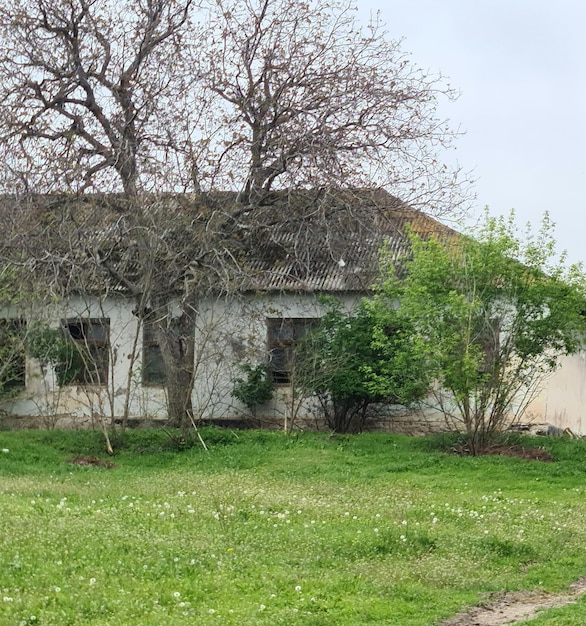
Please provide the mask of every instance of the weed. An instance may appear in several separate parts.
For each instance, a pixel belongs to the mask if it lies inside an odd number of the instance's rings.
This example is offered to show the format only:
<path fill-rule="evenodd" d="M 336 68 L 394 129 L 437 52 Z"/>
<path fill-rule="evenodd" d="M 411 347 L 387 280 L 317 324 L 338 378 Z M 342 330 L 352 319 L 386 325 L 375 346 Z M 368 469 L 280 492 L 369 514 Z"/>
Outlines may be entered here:
<path fill-rule="evenodd" d="M 585 492 L 582 479 L 583 442 L 550 441 L 556 464 L 501 457 L 474 458 L 453 456 L 441 451 L 436 441 L 377 434 L 337 438 L 311 432 L 290 437 L 278 432 L 204 430 L 200 431 L 210 451 L 198 446 L 174 450 L 162 431 L 129 431 L 109 470 L 98 465 L 104 457 L 100 434 L 88 432 L 0 432 L 0 623 L 13 624 L 186 624 L 268 625 L 279 624 L 358 625 L 387 622 L 399 626 L 426 626 L 437 623 L 486 593 L 503 589 L 540 588 L 558 590 L 585 573 L 586 563 Z M 71 458 L 92 459 L 92 464 L 70 464 Z M 582 603 L 563 612 L 583 615 Z"/>

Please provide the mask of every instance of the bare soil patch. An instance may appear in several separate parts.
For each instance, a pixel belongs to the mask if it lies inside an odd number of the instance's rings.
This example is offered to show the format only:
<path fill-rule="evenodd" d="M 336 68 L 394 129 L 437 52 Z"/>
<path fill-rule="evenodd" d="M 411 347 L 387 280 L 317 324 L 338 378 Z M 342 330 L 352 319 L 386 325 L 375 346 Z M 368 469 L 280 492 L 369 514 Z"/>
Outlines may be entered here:
<path fill-rule="evenodd" d="M 486 602 L 466 610 L 443 622 L 441 626 L 502 626 L 514 624 L 532 619 L 538 616 L 539 612 L 547 609 L 560 607 L 577 602 L 580 597 L 586 594 L 586 577 L 571 585 L 567 592 L 562 592 L 557 594 L 540 591 L 503 592 L 489 596 Z"/>
<path fill-rule="evenodd" d="M 528 460 L 536 460 L 546 462 L 554 462 L 555 460 L 553 456 L 544 448 L 527 448 L 520 446 L 496 445 L 490 446 L 484 453 L 487 454 L 516 457 Z"/>
<path fill-rule="evenodd" d="M 482 450 L 478 455 L 493 455 L 506 456 L 520 458 L 527 460 L 533 460 L 545 462 L 555 462 L 555 458 L 544 448 L 527 448 L 518 445 L 496 444 L 491 444 Z M 465 445 L 456 449 L 455 452 L 462 455 L 470 455 L 472 451 Z"/>
<path fill-rule="evenodd" d="M 108 469 L 111 469 L 115 467 L 114 463 L 105 459 L 100 459 L 99 457 L 91 456 L 77 456 L 68 460 L 68 463 L 80 466 L 87 466 L 100 467 Z"/>

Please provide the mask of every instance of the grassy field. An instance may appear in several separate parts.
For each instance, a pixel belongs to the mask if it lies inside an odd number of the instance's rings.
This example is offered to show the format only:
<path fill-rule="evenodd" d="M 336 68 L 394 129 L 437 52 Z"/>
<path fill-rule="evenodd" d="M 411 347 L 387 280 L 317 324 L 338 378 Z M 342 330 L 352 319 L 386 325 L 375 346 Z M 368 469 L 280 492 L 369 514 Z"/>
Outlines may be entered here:
<path fill-rule="evenodd" d="M 77 455 L 101 455 L 102 441 L 98 432 L 0 432 L 0 624 L 199 625 L 362 625 L 427 626 L 438 624 L 464 606 L 478 602 L 488 592 L 519 589 L 559 590 L 586 573 L 586 442 L 539 439 L 557 459 L 554 464 L 500 457 L 466 458 L 443 453 L 442 441 L 376 434 L 339 438 L 316 433 L 289 437 L 276 432 L 209 430 L 202 431 L 210 452 L 199 446 L 177 451 L 163 432 L 130 431 L 127 446 L 116 453 L 113 468 L 77 465 L 67 462 Z M 546 613 L 536 624 L 583 624 L 586 620 L 586 603 Z"/>

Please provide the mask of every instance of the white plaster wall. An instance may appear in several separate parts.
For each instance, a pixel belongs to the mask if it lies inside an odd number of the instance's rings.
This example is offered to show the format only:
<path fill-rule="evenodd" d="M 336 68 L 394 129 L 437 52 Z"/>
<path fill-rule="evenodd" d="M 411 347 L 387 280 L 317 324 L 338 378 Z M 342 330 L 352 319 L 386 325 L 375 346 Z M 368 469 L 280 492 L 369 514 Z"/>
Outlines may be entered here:
<path fill-rule="evenodd" d="M 267 318 L 319 318 L 325 313 L 316 296 L 309 294 L 261 294 L 257 295 L 245 295 L 228 300 L 208 300 L 202 304 L 196 337 L 196 373 L 193 398 L 195 415 L 204 418 L 228 418 L 250 416 L 249 409 L 232 397 L 233 379 L 242 375 L 237 365 L 247 362 L 253 364 L 267 362 Z M 290 389 L 286 387 L 277 387 L 274 399 L 265 405 L 257 408 L 256 417 L 278 417 L 285 419 L 291 411 L 290 402 Z M 351 309 L 358 299 L 354 296 L 343 296 L 339 298 L 346 309 Z M 304 414 L 311 408 L 305 405 Z"/>
<path fill-rule="evenodd" d="M 26 373 L 27 387 L 19 396 L 0 405 L 0 411 L 21 416 L 38 416 L 50 426 L 58 418 L 70 418 L 98 425 L 99 418 L 122 417 L 128 388 L 130 396 L 129 416 L 133 418 L 166 418 L 165 392 L 162 387 L 143 387 L 141 376 L 141 355 L 142 333 L 139 337 L 137 358 L 128 384 L 132 347 L 138 328 L 138 321 L 132 313 L 133 302 L 120 297 L 94 298 L 74 297 L 65 305 L 56 305 L 39 313 L 50 326 L 58 328 L 63 318 L 110 318 L 111 366 L 112 370 L 109 385 L 101 387 L 70 385 L 59 388 L 50 369 L 43 375 L 38 363 L 28 359 Z M 194 405 L 195 418 L 239 418 L 249 415 L 249 410 L 231 396 L 234 378 L 240 375 L 238 363 L 263 363 L 267 361 L 267 318 L 319 318 L 323 313 L 323 308 L 312 294 L 256 294 L 227 299 L 207 299 L 201 303 L 196 325 Z M 561 428 L 569 428 L 577 434 L 586 434 L 586 349 L 577 354 L 562 359 L 560 368 L 545 381 L 526 413 L 527 421 L 548 422 Z M 274 399 L 256 410 L 258 418 L 289 420 L 294 419 L 312 420 L 312 400 L 304 402 L 297 416 L 289 387 L 277 387 Z M 357 300 L 356 296 L 342 296 L 341 301 L 350 310 Z M 432 410 L 423 418 L 439 428 L 439 420 Z M 27 315 L 21 311 L 5 311 L 3 317 Z"/>
<path fill-rule="evenodd" d="M 140 379 L 140 353 L 128 385 L 132 348 L 138 328 L 138 321 L 132 314 L 132 302 L 119 297 L 109 297 L 102 299 L 91 297 L 73 296 L 66 304 L 56 305 L 43 311 L 42 317 L 49 327 L 59 328 L 62 319 L 104 318 L 110 320 L 110 376 L 108 384 L 103 386 L 94 386 L 75 384 L 59 387 L 54 373 L 49 366 L 44 373 L 37 361 L 27 358 L 26 373 L 26 390 L 16 398 L 1 405 L 1 410 L 17 415 L 39 415 L 49 424 L 57 418 L 85 418 L 96 419 L 122 415 L 126 398 L 126 390 L 130 388 L 131 414 L 148 414 L 153 404 L 159 408 L 165 404 L 162 390 L 143 390 Z"/>
<path fill-rule="evenodd" d="M 17 397 L 0 405 L 1 411 L 20 416 L 39 416 L 49 424 L 56 419 L 71 418 L 88 421 L 118 417 L 123 415 L 127 391 L 130 395 L 129 418 L 164 418 L 166 414 L 165 390 L 161 387 L 143 386 L 141 378 L 141 354 L 142 332 L 139 336 L 137 358 L 131 373 L 130 369 L 132 348 L 138 328 L 138 320 L 132 313 L 133 301 L 118 297 L 96 298 L 88 297 L 72 297 L 67 304 L 43 311 L 47 325 L 58 328 L 63 318 L 106 318 L 110 319 L 111 373 L 109 384 L 104 386 L 70 385 L 59 387 L 50 368 L 43 374 L 38 363 L 31 359 L 27 360 L 26 389 Z M 262 294 L 205 300 L 201 303 L 196 322 L 195 357 L 195 382 L 193 394 L 195 418 L 230 418 L 248 415 L 248 409 L 231 396 L 234 378 L 240 374 L 238 364 L 243 362 L 262 363 L 267 361 L 267 335 L 266 318 L 316 318 L 324 314 L 316 296 L 308 294 Z M 285 417 L 289 410 L 288 389 L 280 388 L 271 403 L 259 408 L 259 415 Z M 351 308 L 357 297 L 341 297 L 344 306 Z"/>
<path fill-rule="evenodd" d="M 544 381 L 536 397 L 527 409 L 527 421 L 546 422 L 563 429 L 570 428 L 575 434 L 586 435 L 586 350 L 582 349 L 575 355 L 564 357 L 560 360 L 560 367 Z"/>

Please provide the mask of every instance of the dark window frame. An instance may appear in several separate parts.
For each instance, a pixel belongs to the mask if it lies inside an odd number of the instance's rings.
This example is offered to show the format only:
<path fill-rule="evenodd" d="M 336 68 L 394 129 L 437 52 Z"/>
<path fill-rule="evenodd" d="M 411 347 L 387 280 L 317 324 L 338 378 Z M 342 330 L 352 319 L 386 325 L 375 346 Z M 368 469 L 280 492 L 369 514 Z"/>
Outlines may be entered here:
<path fill-rule="evenodd" d="M 71 362 L 59 366 L 68 370 L 66 385 L 106 386 L 109 382 L 110 370 L 110 318 L 81 318 L 68 318 L 61 321 L 61 325 L 66 339 L 72 342 L 76 349 L 71 358 Z"/>
<path fill-rule="evenodd" d="M 12 331 L 17 337 L 17 341 L 19 345 L 14 344 L 14 350 L 10 357 L 13 362 L 11 369 L 14 376 L 2 383 L 6 391 L 18 391 L 26 389 L 26 347 L 25 343 L 26 325 L 26 321 L 20 318 L 2 318 L 0 321 L 0 336 L 5 332 L 8 336 Z M 3 374 L 9 375 L 7 367 Z"/>
<path fill-rule="evenodd" d="M 266 318 L 267 330 L 267 350 L 269 357 L 269 370 L 273 383 L 278 386 L 287 386 L 291 384 L 291 373 L 294 365 L 295 349 L 299 341 L 306 335 L 307 331 L 316 326 L 320 319 L 306 317 L 308 318 Z"/>
<path fill-rule="evenodd" d="M 146 387 L 165 387 L 167 380 L 165 366 L 159 341 L 156 335 L 156 330 L 153 322 L 145 318 L 142 327 L 142 385 Z"/>

